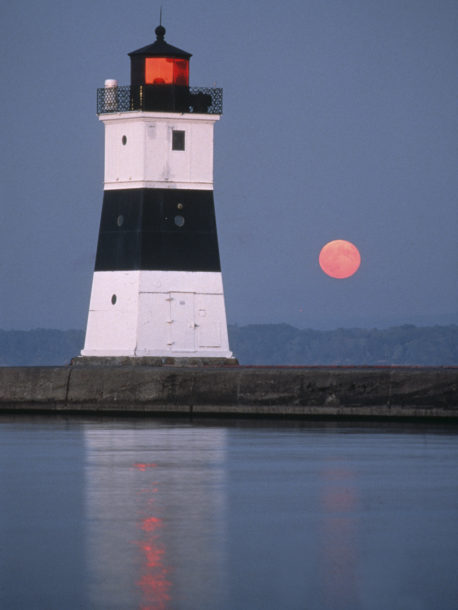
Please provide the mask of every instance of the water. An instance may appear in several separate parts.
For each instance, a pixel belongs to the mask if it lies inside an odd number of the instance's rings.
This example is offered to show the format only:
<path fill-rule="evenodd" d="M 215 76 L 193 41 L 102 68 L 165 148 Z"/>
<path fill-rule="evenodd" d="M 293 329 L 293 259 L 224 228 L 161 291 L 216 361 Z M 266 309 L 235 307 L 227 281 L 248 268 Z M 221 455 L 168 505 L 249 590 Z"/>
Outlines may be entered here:
<path fill-rule="evenodd" d="M 458 514 L 458 427 L 437 425 L 240 422 L 137 419 L 96 419 L 19 416 L 0 417 L 0 607 L 6 609 L 179 609 L 418 610 L 455 608 L 458 596 L 456 527 Z"/>

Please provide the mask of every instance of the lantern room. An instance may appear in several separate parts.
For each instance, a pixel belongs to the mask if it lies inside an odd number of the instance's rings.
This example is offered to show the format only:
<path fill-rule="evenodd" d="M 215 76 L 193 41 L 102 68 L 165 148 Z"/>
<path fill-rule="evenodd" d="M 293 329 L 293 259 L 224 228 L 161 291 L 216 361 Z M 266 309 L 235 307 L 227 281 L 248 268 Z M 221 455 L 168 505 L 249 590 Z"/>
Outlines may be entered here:
<path fill-rule="evenodd" d="M 178 48 L 168 44 L 164 39 L 166 29 L 160 24 L 155 30 L 157 39 L 154 43 L 145 47 L 129 53 L 131 60 L 131 86 L 148 85 L 161 85 L 181 87 L 189 87 L 189 61 L 191 54 Z"/>
<path fill-rule="evenodd" d="M 145 57 L 145 84 L 161 85 L 162 84 L 168 85 L 189 86 L 189 61 L 181 59 L 167 58 Z"/>

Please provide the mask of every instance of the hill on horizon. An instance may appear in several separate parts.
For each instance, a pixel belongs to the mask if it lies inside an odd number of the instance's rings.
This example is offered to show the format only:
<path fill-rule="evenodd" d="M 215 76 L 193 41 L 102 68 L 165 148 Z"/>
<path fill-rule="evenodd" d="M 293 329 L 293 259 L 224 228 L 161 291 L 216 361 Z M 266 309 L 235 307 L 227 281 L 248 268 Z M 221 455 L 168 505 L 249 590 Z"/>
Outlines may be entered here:
<path fill-rule="evenodd" d="M 458 366 L 458 325 L 419 327 L 409 324 L 383 329 L 341 328 L 328 331 L 308 329 L 299 329 L 285 323 L 281 324 L 252 324 L 244 326 L 229 325 L 229 339 L 231 348 L 241 365 L 383 365 Z M 80 353 L 84 342 L 84 330 L 35 329 L 31 330 L 0 330 L 0 366 L 31 366 L 64 365 Z"/>

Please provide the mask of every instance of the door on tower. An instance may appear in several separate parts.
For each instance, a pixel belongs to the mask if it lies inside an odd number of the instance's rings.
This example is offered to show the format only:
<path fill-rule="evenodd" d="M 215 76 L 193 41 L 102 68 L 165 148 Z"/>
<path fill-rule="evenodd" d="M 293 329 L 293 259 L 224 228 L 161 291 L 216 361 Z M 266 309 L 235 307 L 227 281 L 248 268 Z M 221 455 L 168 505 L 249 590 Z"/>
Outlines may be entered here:
<path fill-rule="evenodd" d="M 170 292 L 171 316 L 171 335 L 172 343 L 171 348 L 173 352 L 194 352 L 196 348 L 196 327 L 194 313 L 194 293 Z"/>
<path fill-rule="evenodd" d="M 170 331 L 171 322 L 170 313 L 170 299 L 168 293 L 140 293 L 139 304 L 139 315 L 137 345 L 136 355 L 143 356 L 160 353 L 166 354 L 171 348 L 172 341 Z"/>

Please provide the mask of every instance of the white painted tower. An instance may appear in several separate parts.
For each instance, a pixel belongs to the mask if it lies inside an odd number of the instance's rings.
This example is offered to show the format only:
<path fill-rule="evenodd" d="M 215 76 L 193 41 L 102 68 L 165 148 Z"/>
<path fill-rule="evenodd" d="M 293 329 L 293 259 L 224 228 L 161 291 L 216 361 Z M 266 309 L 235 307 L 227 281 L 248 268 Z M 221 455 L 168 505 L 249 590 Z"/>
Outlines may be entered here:
<path fill-rule="evenodd" d="M 160 25 L 156 30 L 157 40 L 152 44 L 131 53 L 131 86 L 119 88 L 116 81 L 106 81 L 105 88 L 98 90 L 98 116 L 105 126 L 105 158 L 104 197 L 85 343 L 81 356 L 106 356 L 213 357 L 232 358 L 229 345 L 213 198 L 213 129 L 222 112 L 222 90 L 189 88 L 189 54 L 164 42 L 165 29 Z"/>

